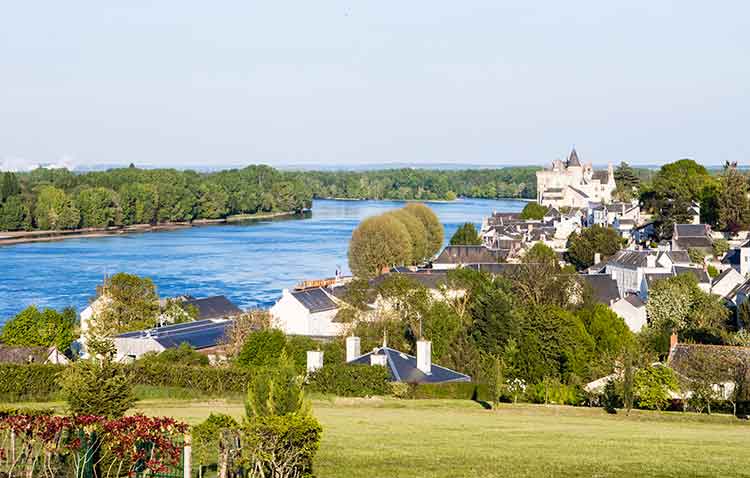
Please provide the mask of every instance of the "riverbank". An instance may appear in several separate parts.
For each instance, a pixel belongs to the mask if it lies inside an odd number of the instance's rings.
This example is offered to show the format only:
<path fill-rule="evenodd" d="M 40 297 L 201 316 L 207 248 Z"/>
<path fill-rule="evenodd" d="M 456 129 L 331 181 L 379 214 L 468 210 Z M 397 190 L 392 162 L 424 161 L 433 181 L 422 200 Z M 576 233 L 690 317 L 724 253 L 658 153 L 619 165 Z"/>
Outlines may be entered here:
<path fill-rule="evenodd" d="M 115 235 L 170 231 L 199 226 L 235 223 L 246 221 L 262 220 L 302 215 L 311 210 L 306 210 L 301 212 L 281 212 L 235 215 L 219 219 L 200 219 L 189 222 L 183 222 L 163 223 L 154 225 L 144 224 L 103 228 L 85 228 L 69 230 L 16 231 L 0 232 L 0 246 L 7 246 L 28 243 L 58 241 L 67 239 L 98 238 Z"/>

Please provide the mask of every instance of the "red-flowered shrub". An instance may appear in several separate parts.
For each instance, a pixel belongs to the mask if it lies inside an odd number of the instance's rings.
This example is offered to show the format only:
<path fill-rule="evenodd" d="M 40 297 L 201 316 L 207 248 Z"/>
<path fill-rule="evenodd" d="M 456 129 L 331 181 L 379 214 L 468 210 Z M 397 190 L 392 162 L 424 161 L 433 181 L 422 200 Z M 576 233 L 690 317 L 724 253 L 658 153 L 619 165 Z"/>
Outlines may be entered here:
<path fill-rule="evenodd" d="M 9 476 L 36 476 L 45 477 L 84 476 L 84 469 L 96 469 L 98 477 L 131 476 L 137 472 L 144 476 L 162 473 L 180 462 L 182 447 L 180 438 L 188 429 L 187 425 L 168 418 L 160 418 L 137 415 L 110 420 L 95 416 L 12 415 L 0 419 L 0 476 L 3 472 Z"/>

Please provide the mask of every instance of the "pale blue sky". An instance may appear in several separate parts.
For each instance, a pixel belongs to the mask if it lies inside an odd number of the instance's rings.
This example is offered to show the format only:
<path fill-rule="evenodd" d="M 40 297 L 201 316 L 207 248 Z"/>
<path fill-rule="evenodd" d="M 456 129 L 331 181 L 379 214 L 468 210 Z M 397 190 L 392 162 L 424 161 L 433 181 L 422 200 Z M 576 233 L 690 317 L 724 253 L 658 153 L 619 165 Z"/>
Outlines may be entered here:
<path fill-rule="evenodd" d="M 79 165 L 126 163 L 210 167 L 255 163 L 319 165 L 385 163 L 544 164 L 566 153 L 574 143 L 583 160 L 658 164 L 690 156 L 706 164 L 750 160 L 748 121 L 750 110 L 750 4 L 743 2 L 633 0 L 626 2 L 589 1 L 303 1 L 43 1 L 5 2 L 0 15 L 0 161 L 7 165 L 67 161 Z"/>

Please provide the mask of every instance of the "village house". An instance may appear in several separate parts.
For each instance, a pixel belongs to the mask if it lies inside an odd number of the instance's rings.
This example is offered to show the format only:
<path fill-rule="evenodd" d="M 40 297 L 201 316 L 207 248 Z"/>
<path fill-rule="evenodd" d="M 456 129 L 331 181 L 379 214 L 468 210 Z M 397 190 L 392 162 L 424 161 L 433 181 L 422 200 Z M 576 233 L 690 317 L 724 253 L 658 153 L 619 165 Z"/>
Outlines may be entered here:
<path fill-rule="evenodd" d="M 601 171 L 595 171 L 590 163 L 583 165 L 580 160 L 574 147 L 565 162 L 558 160 L 554 161 L 551 168 L 536 172 L 537 182 L 537 202 L 542 205 L 558 208 L 567 207 L 588 207 L 589 203 L 611 203 L 612 195 L 616 187 L 612 165 L 610 164 L 607 170 Z"/>
<path fill-rule="evenodd" d="M 386 367 L 389 373 L 391 381 L 412 384 L 430 384 L 460 382 L 470 382 L 472 377 L 432 363 L 432 345 L 431 341 L 422 339 L 417 341 L 417 353 L 416 357 L 388 347 L 385 337 L 382 346 L 364 354 L 360 354 L 360 337 L 351 336 L 346 338 L 346 364 L 351 365 L 378 366 Z M 308 354 L 308 372 L 314 371 L 323 366 L 323 352 L 311 350 Z"/>
<path fill-rule="evenodd" d="M 68 364 L 70 360 L 55 347 L 27 346 L 13 346 L 0 343 L 0 363 L 7 364 Z"/>
<path fill-rule="evenodd" d="M 302 287 L 290 290 L 284 289 L 281 297 L 269 310 L 272 317 L 272 325 L 288 335 L 301 335 L 319 337 L 333 337 L 338 336 L 345 332 L 346 324 L 336 320 L 344 290 L 344 286 L 333 283 L 325 283 L 315 287 Z"/>
<path fill-rule="evenodd" d="M 739 272 L 741 276 L 747 278 L 750 273 L 750 240 L 746 240 L 739 245 L 739 246 L 728 251 L 722 260 L 722 265 L 730 267 Z"/>
<path fill-rule="evenodd" d="M 713 240 L 711 234 L 711 229 L 709 225 L 705 224 L 675 224 L 674 226 L 671 244 L 672 251 L 688 251 L 691 249 L 696 249 L 708 254 L 713 254 Z"/>
<path fill-rule="evenodd" d="M 455 269 L 468 264 L 491 263 L 504 262 L 509 255 L 501 250 L 493 250 L 481 245 L 457 245 L 455 246 L 447 246 L 443 250 L 432 263 L 433 269 L 438 270 L 446 270 Z"/>
<path fill-rule="evenodd" d="M 230 329 L 234 324 L 234 320 L 228 319 L 207 319 L 171 325 L 145 330 L 130 332 L 117 335 L 111 339 L 116 349 L 116 360 L 123 362 L 130 362 L 140 358 L 147 353 L 159 353 L 167 349 L 179 347 L 183 342 L 199 352 L 207 355 L 213 363 L 222 359 L 222 350 Z"/>

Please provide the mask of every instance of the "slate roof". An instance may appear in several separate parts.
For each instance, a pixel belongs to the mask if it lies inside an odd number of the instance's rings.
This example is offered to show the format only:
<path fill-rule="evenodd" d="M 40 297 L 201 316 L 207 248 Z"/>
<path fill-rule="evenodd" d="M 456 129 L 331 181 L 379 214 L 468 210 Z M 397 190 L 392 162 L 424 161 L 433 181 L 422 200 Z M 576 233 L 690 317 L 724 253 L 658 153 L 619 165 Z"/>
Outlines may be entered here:
<path fill-rule="evenodd" d="M 673 264 L 689 264 L 693 262 L 690 258 L 687 251 L 665 251 L 660 253 L 659 258 L 663 255 L 669 257 Z"/>
<path fill-rule="evenodd" d="M 336 304 L 323 289 L 318 287 L 318 288 L 305 289 L 297 291 L 292 291 L 290 294 L 312 313 L 322 312 L 335 309 L 338 307 Z"/>
<path fill-rule="evenodd" d="M 739 249 L 730 249 L 727 253 L 721 262 L 724 264 L 736 265 L 740 264 L 741 255 Z"/>
<path fill-rule="evenodd" d="M 242 314 L 242 310 L 226 298 L 224 295 L 198 299 L 192 299 L 182 302 L 182 306 L 193 306 L 197 308 L 198 312 L 198 320 L 223 318 L 235 316 Z"/>
<path fill-rule="evenodd" d="M 670 351 L 667 362 L 670 367 L 681 375 L 686 376 L 690 376 L 691 364 L 691 358 L 694 360 L 712 360 L 717 361 L 722 358 L 730 360 L 740 360 L 746 363 L 750 363 L 750 347 L 716 345 L 698 344 L 691 344 L 677 343 Z M 724 377 L 716 377 L 722 380 L 729 380 L 732 378 L 728 375 Z"/>
<path fill-rule="evenodd" d="M 608 183 L 609 179 L 609 174 L 607 170 L 597 170 L 593 172 L 592 179 L 594 180 L 598 180 L 603 184 L 604 184 Z"/>
<path fill-rule="evenodd" d="M 21 346 L 13 346 L 2 344 L 0 344 L 0 363 L 22 364 L 33 363 L 44 363 L 49 355 L 49 351 L 47 348 L 39 346 L 31 346 L 27 347 Z"/>
<path fill-rule="evenodd" d="M 500 252 L 488 249 L 480 245 L 478 246 L 447 246 L 433 262 L 437 264 L 459 264 L 482 263 L 496 263 L 502 260 L 503 256 Z"/>
<path fill-rule="evenodd" d="M 629 268 L 646 267 L 647 265 L 647 257 L 650 253 L 653 254 L 653 251 L 637 251 L 623 250 L 618 252 L 608 260 L 608 264 L 617 265 Z"/>
<path fill-rule="evenodd" d="M 145 339 L 154 340 L 165 348 L 173 348 L 185 343 L 198 350 L 220 345 L 224 340 L 228 331 L 234 324 L 234 320 L 213 320 L 209 319 L 171 325 L 153 329 L 131 332 L 118 335 L 116 338 Z"/>
<path fill-rule="evenodd" d="M 673 277 L 673 273 L 646 273 L 644 275 L 648 288 L 652 287 L 656 281 Z"/>
<path fill-rule="evenodd" d="M 417 368 L 417 364 L 416 357 L 388 347 L 384 347 L 365 354 L 352 360 L 347 364 L 355 364 L 371 366 L 371 355 L 385 355 L 388 369 L 392 381 L 418 384 L 423 383 L 470 382 L 472 377 L 435 364 L 431 364 L 431 373 L 427 375 Z"/>
<path fill-rule="evenodd" d="M 675 239 L 676 244 L 682 249 L 697 248 L 712 248 L 713 244 L 712 240 L 708 237 L 684 237 L 680 236 L 679 238 Z"/>
<path fill-rule="evenodd" d="M 636 308 L 645 307 L 645 304 L 640 297 L 636 294 L 628 294 L 625 298 L 625 300 Z"/>
<path fill-rule="evenodd" d="M 617 283 L 609 274 L 583 274 L 579 276 L 591 286 L 595 300 L 599 303 L 608 305 L 620 299 L 620 295 Z"/>
<path fill-rule="evenodd" d="M 581 166 L 581 164 L 576 151 L 575 148 L 573 148 L 568 158 L 566 166 L 570 167 L 571 166 Z"/>
<path fill-rule="evenodd" d="M 497 263 L 493 264 L 468 264 L 463 267 L 468 268 L 475 270 L 495 275 L 502 274 L 506 274 L 511 273 L 524 266 L 523 264 L 513 263 Z"/>
<path fill-rule="evenodd" d="M 711 280 L 707 273 L 704 269 L 700 268 L 679 266 L 674 266 L 673 269 L 675 275 L 684 274 L 691 274 L 695 276 L 699 283 L 711 283 Z"/>
<path fill-rule="evenodd" d="M 686 237 L 707 237 L 707 226 L 704 224 L 675 224 L 675 232 L 677 236 L 681 238 Z"/>

